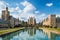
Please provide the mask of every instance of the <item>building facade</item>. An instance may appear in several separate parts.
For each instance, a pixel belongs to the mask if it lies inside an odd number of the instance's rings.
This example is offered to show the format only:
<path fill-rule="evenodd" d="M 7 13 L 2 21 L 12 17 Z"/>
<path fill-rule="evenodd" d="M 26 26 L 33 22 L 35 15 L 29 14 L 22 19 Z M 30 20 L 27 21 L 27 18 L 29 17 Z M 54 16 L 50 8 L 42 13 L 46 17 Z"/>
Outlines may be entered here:
<path fill-rule="evenodd" d="M 53 28 L 56 27 L 56 15 L 55 14 L 51 14 L 53 15 L 49 15 L 43 22 L 43 25 L 53 27 Z"/>
<path fill-rule="evenodd" d="M 5 11 L 4 9 L 2 12 L 2 20 L 3 20 L 7 21 L 9 26 L 7 26 L 12 28 L 16 25 L 18 25 L 20 21 L 18 21 L 20 20 L 11 16 L 10 15 L 10 11 L 9 13 L 8 8 L 7 6 Z"/>
<path fill-rule="evenodd" d="M 0 28 L 8 28 L 8 21 L 0 19 Z"/>
<path fill-rule="evenodd" d="M 10 21 L 9 19 L 10 23 L 10 27 L 14 28 L 14 22 L 15 22 L 13 17 L 11 15 L 10 17 Z"/>
<path fill-rule="evenodd" d="M 36 19 L 33 17 L 29 17 L 28 22 L 29 25 L 35 25 L 36 23 Z"/>
<path fill-rule="evenodd" d="M 2 12 L 2 19 L 8 21 L 9 19 L 10 14 L 8 10 L 8 8 L 7 6 L 5 11 L 4 9 Z"/>
<path fill-rule="evenodd" d="M 56 20 L 56 24 L 59 29 L 60 27 L 60 17 L 57 17 Z"/>
<path fill-rule="evenodd" d="M 15 24 L 16 25 L 20 24 L 19 23 L 19 19 L 18 18 L 14 18 Z"/>
<path fill-rule="evenodd" d="M 3 27 L 7 27 L 7 26 L 4 26 L 4 25 L 8 25 L 9 28 L 10 23 L 9 23 L 9 16 L 10 16 L 10 14 L 8 10 L 8 7 L 6 7 L 6 10 L 4 10 L 2 11 L 2 19 L 1 20 L 5 20 L 5 22 L 4 21 L 2 21 L 3 23 L 4 24 Z M 6 23 L 6 22 L 8 22 Z M 1 26 L 0 26 L 1 27 Z"/>
<path fill-rule="evenodd" d="M 15 25 L 16 26 L 20 24 L 20 23 L 19 19 L 15 18 L 11 16 L 10 17 L 10 24 L 13 29 Z"/>

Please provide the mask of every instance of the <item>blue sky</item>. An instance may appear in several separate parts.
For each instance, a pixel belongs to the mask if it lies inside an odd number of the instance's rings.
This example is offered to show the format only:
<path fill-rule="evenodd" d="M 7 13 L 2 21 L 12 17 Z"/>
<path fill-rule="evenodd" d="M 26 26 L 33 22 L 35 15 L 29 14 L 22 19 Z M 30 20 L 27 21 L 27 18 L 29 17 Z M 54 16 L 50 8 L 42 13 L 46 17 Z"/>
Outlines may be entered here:
<path fill-rule="evenodd" d="M 52 14 L 56 14 L 56 16 L 60 16 L 60 0 L 0 0 L 0 10 L 1 8 L 0 13 L 0 19 L 1 17 L 1 11 L 6 9 L 5 8 L 7 5 L 8 7 L 10 12 L 10 16 L 11 15 L 16 18 L 19 18 L 21 20 L 27 21 L 28 18 L 32 16 L 33 17 L 35 17 L 37 22 L 40 22 L 45 19 L 48 15 Z"/>

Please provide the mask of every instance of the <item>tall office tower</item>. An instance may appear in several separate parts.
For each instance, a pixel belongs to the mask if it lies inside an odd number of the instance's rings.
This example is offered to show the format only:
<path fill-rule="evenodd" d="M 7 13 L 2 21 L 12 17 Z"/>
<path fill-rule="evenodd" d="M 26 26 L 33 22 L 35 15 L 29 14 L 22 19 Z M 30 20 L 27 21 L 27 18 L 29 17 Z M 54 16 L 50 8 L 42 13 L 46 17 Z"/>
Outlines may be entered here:
<path fill-rule="evenodd" d="M 28 22 L 29 25 L 35 25 L 36 23 L 36 19 L 33 17 L 29 17 Z"/>
<path fill-rule="evenodd" d="M 50 15 L 51 25 L 52 27 L 56 27 L 56 15 Z"/>
<path fill-rule="evenodd" d="M 43 26 L 44 25 L 52 27 L 56 27 L 56 15 L 54 14 L 49 15 L 43 22 Z"/>
<path fill-rule="evenodd" d="M 4 9 L 2 12 L 2 18 L 3 20 L 7 20 L 8 22 L 10 14 L 9 13 L 8 8 L 7 6 L 5 11 Z"/>

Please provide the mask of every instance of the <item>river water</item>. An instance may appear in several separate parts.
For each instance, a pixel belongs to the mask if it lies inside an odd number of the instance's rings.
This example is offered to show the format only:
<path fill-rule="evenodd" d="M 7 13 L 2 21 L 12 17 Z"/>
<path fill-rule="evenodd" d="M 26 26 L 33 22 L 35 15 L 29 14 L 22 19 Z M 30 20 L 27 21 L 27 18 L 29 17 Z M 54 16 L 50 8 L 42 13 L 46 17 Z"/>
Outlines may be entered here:
<path fill-rule="evenodd" d="M 0 40 L 60 40 L 60 35 L 50 32 L 45 32 L 41 29 L 31 28 L 26 29 L 28 28 L 24 29 L 23 29 L 19 31 L 9 34 L 5 35 L 0 37 Z"/>

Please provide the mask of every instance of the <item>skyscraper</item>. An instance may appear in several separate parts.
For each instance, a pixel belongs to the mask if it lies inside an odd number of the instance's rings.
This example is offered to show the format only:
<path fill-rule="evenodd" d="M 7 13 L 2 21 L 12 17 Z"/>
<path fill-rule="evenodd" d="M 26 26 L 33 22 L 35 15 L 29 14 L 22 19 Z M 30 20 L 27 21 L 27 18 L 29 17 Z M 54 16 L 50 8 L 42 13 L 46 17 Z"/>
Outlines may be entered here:
<path fill-rule="evenodd" d="M 56 15 L 54 14 L 49 15 L 43 22 L 43 26 L 44 25 L 52 27 L 56 27 Z"/>
<path fill-rule="evenodd" d="M 9 13 L 8 8 L 7 6 L 5 11 L 4 9 L 2 12 L 2 18 L 3 20 L 7 20 L 8 22 L 10 14 Z"/>
<path fill-rule="evenodd" d="M 29 25 L 35 25 L 36 23 L 36 19 L 33 17 L 29 17 L 28 22 Z"/>

